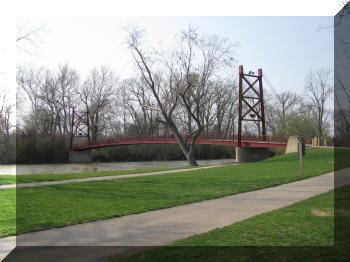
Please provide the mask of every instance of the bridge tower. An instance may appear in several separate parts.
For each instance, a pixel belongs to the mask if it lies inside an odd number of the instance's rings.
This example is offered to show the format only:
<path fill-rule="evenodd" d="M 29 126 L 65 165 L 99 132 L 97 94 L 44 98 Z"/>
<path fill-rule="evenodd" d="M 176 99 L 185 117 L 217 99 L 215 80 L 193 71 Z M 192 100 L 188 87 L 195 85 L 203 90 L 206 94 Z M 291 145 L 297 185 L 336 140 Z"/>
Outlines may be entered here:
<path fill-rule="evenodd" d="M 249 71 L 249 73 L 244 73 L 242 64 L 239 67 L 239 103 L 238 126 L 238 132 L 236 154 L 236 161 L 241 162 L 247 162 L 261 160 L 266 158 L 270 155 L 268 149 L 264 148 L 242 148 L 242 125 L 243 121 L 252 121 L 257 123 L 258 135 L 262 135 L 263 141 L 266 137 L 265 119 L 264 104 L 263 94 L 262 77 L 262 70 L 258 68 L 258 73 L 256 76 L 254 72 Z"/>
<path fill-rule="evenodd" d="M 255 76 L 254 72 L 244 73 L 242 64 L 239 67 L 239 104 L 238 127 L 238 147 L 241 147 L 242 143 L 242 121 L 252 121 L 257 122 L 258 125 L 259 135 L 266 136 L 265 122 L 264 101 L 263 97 L 262 76 L 262 70 L 258 68 L 258 74 Z M 245 112 L 242 111 L 245 110 Z"/>
<path fill-rule="evenodd" d="M 92 162 L 91 154 L 91 150 L 79 151 L 73 151 L 73 147 L 76 145 L 90 143 L 90 138 L 89 111 L 80 113 L 76 111 L 72 107 L 72 118 L 70 132 L 70 147 L 69 158 L 70 162 Z"/>

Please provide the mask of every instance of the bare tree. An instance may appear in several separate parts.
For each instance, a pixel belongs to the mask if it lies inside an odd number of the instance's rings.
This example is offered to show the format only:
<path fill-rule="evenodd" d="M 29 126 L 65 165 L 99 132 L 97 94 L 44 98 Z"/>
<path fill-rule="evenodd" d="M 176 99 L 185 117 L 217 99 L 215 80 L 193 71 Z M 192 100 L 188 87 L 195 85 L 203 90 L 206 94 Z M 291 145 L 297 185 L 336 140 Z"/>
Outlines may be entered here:
<path fill-rule="evenodd" d="M 209 118 L 205 119 L 205 115 L 206 107 L 211 100 L 213 95 L 211 83 L 212 79 L 216 76 L 223 67 L 231 65 L 233 44 L 226 39 L 215 36 L 199 36 L 196 30 L 190 27 L 187 32 L 182 30 L 180 40 L 180 48 L 170 52 L 155 54 L 152 58 L 141 49 L 141 31 L 136 29 L 129 30 L 129 35 L 128 44 L 133 56 L 136 65 L 148 87 L 151 91 L 162 117 L 158 121 L 170 128 L 174 136 L 177 140 L 182 151 L 190 165 L 198 165 L 195 159 L 195 144 L 200 135 L 205 129 L 205 127 L 213 124 L 216 118 L 209 113 Z M 184 137 L 181 134 L 174 113 L 181 105 L 187 114 L 194 122 L 196 126 L 193 130 L 189 128 L 192 132 Z M 156 69 L 158 61 L 166 69 L 161 72 Z M 187 143 L 191 140 L 190 144 Z"/>
<path fill-rule="evenodd" d="M 147 86 L 147 83 L 141 78 L 131 78 L 125 81 L 126 90 L 128 94 L 128 101 L 125 101 L 124 107 L 126 106 L 130 116 L 131 116 L 138 135 L 150 134 L 154 134 L 156 125 L 155 118 L 156 110 L 150 110 L 150 106 L 155 103 L 153 97 Z"/>
<path fill-rule="evenodd" d="M 281 93 L 274 97 L 270 97 L 269 99 L 265 99 L 265 101 L 272 101 L 266 103 L 266 110 L 267 123 L 269 127 L 273 134 L 293 135 L 289 131 L 289 126 L 291 119 L 294 119 L 294 116 L 299 114 L 301 109 L 302 98 L 298 95 L 290 91 L 285 92 Z"/>
<path fill-rule="evenodd" d="M 312 106 L 311 108 L 314 116 L 316 120 L 318 134 L 321 138 L 324 134 L 325 128 L 326 107 L 326 103 L 330 96 L 333 92 L 333 88 L 329 83 L 330 71 L 321 69 L 314 72 L 310 72 L 306 77 L 306 81 L 305 90 L 306 94 L 309 99 Z"/>
<path fill-rule="evenodd" d="M 17 70 L 16 78 L 19 89 L 20 87 L 24 91 L 28 98 L 30 103 L 31 111 L 34 116 L 32 128 L 36 133 L 38 125 L 38 117 L 39 111 L 42 106 L 42 102 L 40 98 L 40 85 L 41 85 L 43 69 L 35 69 L 32 67 L 28 68 L 24 67 L 19 67 Z"/>
<path fill-rule="evenodd" d="M 238 89 L 236 83 L 217 81 L 213 87 L 214 93 L 214 98 L 213 100 L 215 104 L 214 108 L 215 112 L 215 120 L 213 132 L 219 134 L 234 134 L 235 124 L 235 119 L 237 115 L 238 111 Z"/>
<path fill-rule="evenodd" d="M 127 135 L 127 129 L 129 125 L 129 120 L 130 116 L 129 107 L 130 95 L 128 90 L 129 86 L 129 80 L 125 80 L 121 83 L 118 94 L 119 99 L 116 102 L 115 106 L 120 113 L 120 121 L 117 120 L 117 123 L 121 122 L 121 126 L 118 128 L 117 126 L 120 124 L 116 124 L 116 129 L 120 129 L 118 131 L 114 130 L 115 134 L 116 133 Z"/>
<path fill-rule="evenodd" d="M 57 116 L 60 119 L 58 127 L 61 135 L 65 136 L 70 133 L 71 113 L 71 107 L 77 107 L 78 97 L 75 91 L 80 84 L 79 77 L 77 71 L 69 67 L 67 63 L 59 67 L 59 70 L 55 79 L 57 85 L 58 91 L 58 100 L 56 104 Z"/>
<path fill-rule="evenodd" d="M 17 25 L 17 29 L 16 42 L 17 48 L 27 53 L 29 53 L 28 48 L 28 46 L 33 46 L 40 42 L 41 40 L 40 36 L 45 30 L 45 26 L 41 25 L 42 26 L 30 26 L 32 27 L 25 26 L 21 26 Z"/>
<path fill-rule="evenodd" d="M 8 99 L 7 98 L 6 93 L 3 93 L 1 97 L 0 98 L 1 103 L 0 106 L 0 135 L 4 134 L 5 135 L 8 137 L 10 136 L 11 129 L 14 127 L 11 123 L 11 117 L 13 113 L 13 109 L 14 105 L 10 103 Z"/>
<path fill-rule="evenodd" d="M 101 67 L 100 69 L 93 69 L 90 73 L 89 77 L 85 80 L 80 91 L 79 89 L 78 91 L 80 99 L 84 106 L 80 109 L 83 111 L 89 111 L 89 116 L 90 128 L 92 139 L 93 141 L 97 141 L 99 134 L 103 131 L 104 127 L 105 119 L 108 118 L 108 115 L 113 113 L 113 100 L 115 97 L 118 79 L 114 73 L 105 67 Z"/>
<path fill-rule="evenodd" d="M 301 97 L 296 94 L 289 91 L 287 91 L 280 94 L 279 95 L 277 100 L 279 101 L 280 113 L 281 114 L 280 117 L 282 125 L 281 128 L 283 129 L 284 127 L 285 129 L 288 124 L 288 117 L 294 107 L 299 104 L 302 100 L 301 101 Z"/>
<path fill-rule="evenodd" d="M 4 164 L 15 163 L 16 159 L 16 155 L 15 132 L 15 125 L 12 124 L 14 120 L 13 119 L 13 110 L 15 105 L 8 99 L 5 92 L 0 95 L 0 164 Z"/>
<path fill-rule="evenodd" d="M 59 88 L 58 83 L 55 78 L 55 73 L 47 69 L 44 71 L 39 83 L 39 92 L 38 96 L 43 103 L 41 109 L 41 113 L 45 112 L 45 118 L 47 118 L 47 121 L 44 120 L 46 128 L 44 133 L 50 136 L 56 135 L 57 129 L 59 129 L 61 135 L 62 133 L 60 117 L 60 112 L 62 109 L 60 105 Z"/>

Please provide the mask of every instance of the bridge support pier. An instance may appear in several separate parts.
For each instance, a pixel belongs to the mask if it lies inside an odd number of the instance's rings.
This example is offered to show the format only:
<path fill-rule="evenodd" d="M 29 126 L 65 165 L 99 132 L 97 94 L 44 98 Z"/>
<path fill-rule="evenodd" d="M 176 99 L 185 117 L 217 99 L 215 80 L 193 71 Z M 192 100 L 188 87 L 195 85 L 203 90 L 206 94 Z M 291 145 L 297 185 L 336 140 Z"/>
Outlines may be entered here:
<path fill-rule="evenodd" d="M 69 161 L 73 163 L 88 163 L 92 162 L 92 159 L 91 150 L 86 150 L 82 151 L 69 151 Z"/>
<path fill-rule="evenodd" d="M 299 137 L 295 136 L 290 136 L 288 140 L 287 146 L 286 149 L 285 154 L 298 152 L 298 143 L 301 142 L 302 142 Z"/>
<path fill-rule="evenodd" d="M 272 156 L 272 152 L 267 148 L 257 147 L 236 147 L 236 162 L 251 162 L 260 161 L 268 158 Z"/>

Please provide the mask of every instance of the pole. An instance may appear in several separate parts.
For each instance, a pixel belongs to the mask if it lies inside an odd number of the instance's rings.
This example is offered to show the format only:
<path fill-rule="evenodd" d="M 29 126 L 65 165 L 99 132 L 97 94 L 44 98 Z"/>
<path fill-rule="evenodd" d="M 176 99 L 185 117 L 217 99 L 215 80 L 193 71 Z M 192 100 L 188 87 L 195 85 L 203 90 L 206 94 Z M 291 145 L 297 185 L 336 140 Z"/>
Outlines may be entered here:
<path fill-rule="evenodd" d="M 263 96 L 262 78 L 262 69 L 258 69 L 259 87 L 260 96 L 259 96 L 261 112 L 261 116 L 262 134 L 265 141 L 266 136 L 265 121 L 264 103 Z"/>
<path fill-rule="evenodd" d="M 299 162 L 300 175 L 302 178 L 303 174 L 303 146 L 301 142 L 299 140 L 298 144 L 298 148 Z"/>
<path fill-rule="evenodd" d="M 70 149 L 72 152 L 73 144 L 73 139 L 74 133 L 73 135 L 74 131 L 74 113 L 75 115 L 74 106 L 72 109 L 72 115 L 71 128 L 71 132 L 70 136 L 71 134 L 70 145 Z"/>
<path fill-rule="evenodd" d="M 87 124 L 87 131 L 88 143 L 89 145 L 91 141 L 90 140 L 90 132 L 89 117 L 89 110 L 87 110 L 86 114 L 87 122 L 86 120 Z"/>
<path fill-rule="evenodd" d="M 241 64 L 239 67 L 239 107 L 238 124 L 238 141 L 237 146 L 240 147 L 241 147 L 241 142 L 242 124 L 242 95 L 242 83 L 243 71 L 243 67 Z"/>

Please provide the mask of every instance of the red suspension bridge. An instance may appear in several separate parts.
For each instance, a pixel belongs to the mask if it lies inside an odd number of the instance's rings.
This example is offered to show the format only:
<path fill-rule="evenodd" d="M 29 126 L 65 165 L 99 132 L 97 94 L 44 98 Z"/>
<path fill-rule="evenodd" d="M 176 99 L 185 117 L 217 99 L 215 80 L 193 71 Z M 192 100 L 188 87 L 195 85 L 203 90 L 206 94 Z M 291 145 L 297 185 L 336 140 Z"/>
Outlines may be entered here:
<path fill-rule="evenodd" d="M 258 68 L 258 73 L 256 76 L 254 72 L 244 73 L 243 66 L 239 66 L 239 92 L 238 115 L 238 135 L 203 134 L 196 140 L 196 144 L 222 145 L 233 146 L 240 148 L 250 147 L 253 148 L 286 148 L 289 137 L 279 136 L 270 136 L 266 135 L 264 105 L 262 81 L 263 79 L 262 70 Z M 73 108 L 73 115 L 71 129 L 71 151 L 81 151 L 106 147 L 117 146 L 147 144 L 177 144 L 178 142 L 173 135 L 154 135 L 118 137 L 102 140 L 95 142 L 90 142 L 89 111 L 82 115 L 77 114 Z M 258 135 L 247 135 L 242 133 L 242 124 L 246 121 L 250 121 L 255 122 L 258 129 Z M 183 135 L 183 138 L 186 143 L 191 143 L 193 139 L 186 139 L 188 135 Z M 269 84 L 271 88 L 273 87 Z"/>
<path fill-rule="evenodd" d="M 144 144 L 178 144 L 177 140 L 175 139 L 173 135 L 147 135 L 143 136 L 134 136 L 120 137 L 103 140 L 98 141 L 94 143 L 88 143 L 84 142 L 75 144 L 72 148 L 73 151 L 77 151 L 94 149 L 113 146 L 135 145 Z M 241 144 L 244 147 L 257 147 L 280 148 L 286 148 L 288 137 L 282 136 L 242 135 L 241 138 L 242 139 Z M 201 134 L 199 138 L 197 139 L 196 144 L 221 145 L 234 146 L 238 146 L 238 135 L 205 134 Z M 192 141 L 190 138 L 186 143 L 191 143 Z M 186 139 L 187 135 L 183 135 L 183 139 Z"/>

